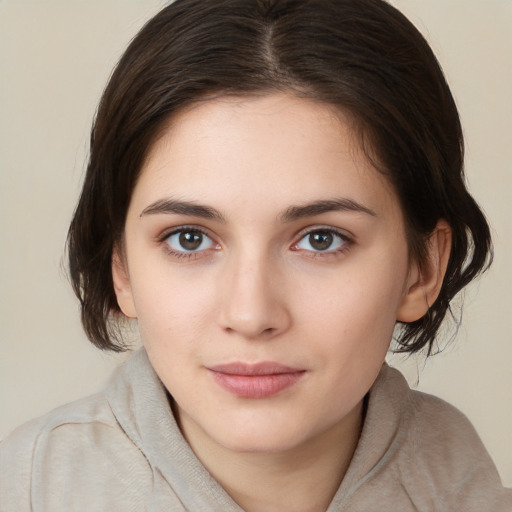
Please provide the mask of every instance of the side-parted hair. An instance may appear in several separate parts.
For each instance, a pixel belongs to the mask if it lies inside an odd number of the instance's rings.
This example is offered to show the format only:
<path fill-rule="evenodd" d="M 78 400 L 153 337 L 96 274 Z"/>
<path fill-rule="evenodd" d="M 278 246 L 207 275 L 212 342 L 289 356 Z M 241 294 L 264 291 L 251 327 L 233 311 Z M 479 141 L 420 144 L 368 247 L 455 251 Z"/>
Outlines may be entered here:
<path fill-rule="evenodd" d="M 176 112 L 192 103 L 214 96 L 240 96 L 281 91 L 333 105 L 350 118 L 368 158 L 394 185 L 404 214 L 410 255 L 420 266 L 425 259 L 428 238 L 439 219 L 446 219 L 453 231 L 452 250 L 440 295 L 422 319 L 402 325 L 398 339 L 399 351 L 414 352 L 424 348 L 430 353 L 438 330 L 454 296 L 489 264 L 492 258 L 491 236 L 484 215 L 466 189 L 463 168 L 463 135 L 455 103 L 435 56 L 422 35 L 400 12 L 383 0 L 175 0 L 147 23 L 135 37 L 118 63 L 102 96 L 92 130 L 89 161 L 82 192 L 68 232 L 69 269 L 73 288 L 81 303 L 82 324 L 89 339 L 99 348 L 119 351 L 125 348 L 119 323 L 123 317 L 116 300 L 111 271 L 113 248 L 122 241 L 127 209 L 144 160 L 155 138 Z"/>

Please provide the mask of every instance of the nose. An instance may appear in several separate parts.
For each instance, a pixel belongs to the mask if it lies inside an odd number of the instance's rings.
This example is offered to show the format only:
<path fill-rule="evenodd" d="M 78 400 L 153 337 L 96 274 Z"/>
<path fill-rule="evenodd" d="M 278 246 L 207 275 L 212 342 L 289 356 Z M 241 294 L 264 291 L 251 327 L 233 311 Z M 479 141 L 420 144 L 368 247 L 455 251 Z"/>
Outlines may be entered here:
<path fill-rule="evenodd" d="M 221 278 L 222 300 L 220 307 L 220 324 L 223 329 L 228 332 L 249 340 L 271 339 L 286 331 L 289 327 L 291 322 L 291 316 L 286 303 L 286 294 L 282 278 L 277 268 L 263 259 L 239 257 L 230 262 Z"/>

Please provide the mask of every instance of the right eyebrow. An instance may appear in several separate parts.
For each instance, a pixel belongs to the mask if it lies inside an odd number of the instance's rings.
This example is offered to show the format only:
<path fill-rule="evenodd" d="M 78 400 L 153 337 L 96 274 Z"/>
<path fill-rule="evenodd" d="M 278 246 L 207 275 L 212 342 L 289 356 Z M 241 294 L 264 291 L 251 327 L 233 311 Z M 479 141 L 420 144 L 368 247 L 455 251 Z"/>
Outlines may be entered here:
<path fill-rule="evenodd" d="M 172 199 L 162 199 L 156 201 L 148 206 L 141 212 L 140 217 L 155 214 L 174 214 L 198 217 L 208 219 L 217 220 L 221 222 L 226 222 L 224 215 L 218 210 L 209 206 L 187 201 L 183 201 Z"/>

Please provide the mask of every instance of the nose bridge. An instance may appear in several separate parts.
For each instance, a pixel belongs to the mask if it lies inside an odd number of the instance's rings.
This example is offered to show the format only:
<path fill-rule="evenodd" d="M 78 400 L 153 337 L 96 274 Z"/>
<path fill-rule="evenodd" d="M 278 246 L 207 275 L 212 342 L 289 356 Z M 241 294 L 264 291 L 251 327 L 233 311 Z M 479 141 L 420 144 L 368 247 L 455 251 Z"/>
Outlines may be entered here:
<path fill-rule="evenodd" d="M 223 276 L 221 285 L 224 290 L 221 314 L 221 323 L 223 328 L 247 338 L 254 338 L 274 335 L 286 329 L 290 320 L 286 305 L 279 291 L 280 272 L 276 261 L 263 251 L 257 252 L 248 248 L 234 252 L 229 256 Z"/>

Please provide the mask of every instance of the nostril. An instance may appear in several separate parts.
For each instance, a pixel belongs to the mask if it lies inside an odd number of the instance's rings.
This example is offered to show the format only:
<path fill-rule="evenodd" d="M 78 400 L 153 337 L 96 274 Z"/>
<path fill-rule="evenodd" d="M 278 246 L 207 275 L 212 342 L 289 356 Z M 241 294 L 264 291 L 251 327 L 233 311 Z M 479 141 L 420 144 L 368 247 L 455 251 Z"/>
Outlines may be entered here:
<path fill-rule="evenodd" d="M 240 335 L 244 338 L 250 340 L 254 340 L 258 339 L 263 340 L 267 340 L 271 339 L 279 333 L 281 329 L 277 326 L 273 326 L 269 327 L 262 326 L 242 324 L 236 325 L 225 325 L 223 328 L 225 333 L 231 336 Z"/>

